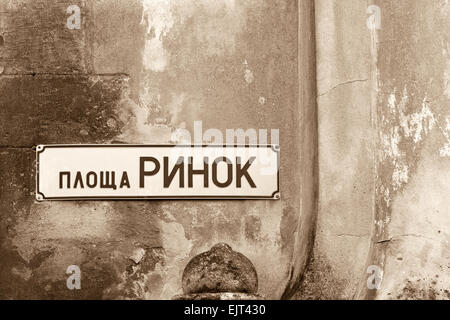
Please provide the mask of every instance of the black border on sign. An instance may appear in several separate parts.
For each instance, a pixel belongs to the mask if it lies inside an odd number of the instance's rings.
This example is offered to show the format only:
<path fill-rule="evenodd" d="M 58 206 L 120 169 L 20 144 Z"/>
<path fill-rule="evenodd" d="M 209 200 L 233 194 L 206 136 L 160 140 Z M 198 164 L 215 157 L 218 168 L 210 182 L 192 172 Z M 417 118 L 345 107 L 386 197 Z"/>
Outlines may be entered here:
<path fill-rule="evenodd" d="M 279 179 L 280 163 L 280 146 L 275 144 L 263 145 L 204 145 L 195 144 L 189 145 L 161 144 L 152 144 L 148 145 L 144 144 L 53 144 L 51 145 L 40 145 L 36 146 L 36 200 L 40 201 L 47 200 L 147 200 L 153 199 L 158 200 L 172 199 L 175 200 L 241 200 L 264 199 L 269 199 L 278 200 L 281 198 L 280 193 Z M 47 148 L 63 148 L 68 147 L 72 148 L 77 147 L 94 147 L 98 148 L 104 147 L 108 148 L 113 147 L 141 147 L 145 148 L 160 147 L 166 148 L 177 147 L 186 147 L 190 148 L 197 147 L 203 148 L 208 147 L 216 147 L 225 148 L 229 147 L 262 148 L 271 148 L 271 150 L 277 153 L 277 189 L 269 196 L 113 196 L 109 197 L 105 196 L 99 197 L 46 197 L 43 193 L 39 191 L 39 155 Z"/>

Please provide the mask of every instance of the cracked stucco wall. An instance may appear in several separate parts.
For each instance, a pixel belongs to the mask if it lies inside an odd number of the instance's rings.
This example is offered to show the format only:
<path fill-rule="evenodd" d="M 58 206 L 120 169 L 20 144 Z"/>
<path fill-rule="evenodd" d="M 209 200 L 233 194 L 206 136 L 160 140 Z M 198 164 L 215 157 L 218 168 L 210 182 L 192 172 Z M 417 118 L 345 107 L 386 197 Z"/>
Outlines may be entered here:
<path fill-rule="evenodd" d="M 181 272 L 191 257 L 222 240 L 251 259 L 259 273 L 261 293 L 270 298 L 290 297 L 306 265 L 315 218 L 315 201 L 318 192 L 319 204 L 313 252 L 296 298 L 449 298 L 449 135 L 450 122 L 449 3 L 445 0 L 390 1 L 336 0 L 315 0 L 315 20 L 310 1 L 264 0 L 178 1 L 123 0 L 91 1 L 0 0 L 0 287 L 1 298 L 169 298 L 181 290 Z M 193 130 L 194 120 L 202 120 L 204 129 L 249 128 L 280 128 L 282 201 L 276 202 L 234 201 L 218 202 L 179 202 L 139 201 L 34 203 L 34 154 L 30 147 L 39 143 L 163 143 L 178 139 L 177 129 Z M 82 267 L 82 291 L 67 291 L 65 269 L 73 263 Z M 81 30 L 65 29 L 66 7 L 76 3 L 82 11 Z M 380 290 L 367 290 L 368 266 L 377 265 L 383 272 Z M 380 29 L 370 30 L 367 26 L 369 4 L 379 6 L 381 15 Z M 316 132 L 315 93 L 317 84 L 319 160 L 315 151 Z M 315 177 L 318 173 L 321 187 L 317 189 Z"/>
<path fill-rule="evenodd" d="M 442 0 L 424 1 L 365 1 L 351 0 L 337 1 L 317 0 L 316 5 L 317 79 L 318 93 L 320 182 L 318 224 L 313 255 L 297 298 L 449 299 L 450 276 L 450 205 L 448 196 L 450 189 L 450 163 L 448 155 L 449 131 L 449 71 L 450 3 Z M 382 272 L 381 284 L 378 290 L 367 288 L 368 266 L 378 266 Z M 371 4 L 380 8 L 380 29 L 368 28 Z"/>
<path fill-rule="evenodd" d="M 445 151 L 449 141 L 447 124 L 450 116 L 448 86 L 450 7 L 449 1 L 418 1 L 413 3 L 406 1 L 391 2 L 378 0 L 377 4 L 386 17 L 378 36 L 377 48 L 378 86 L 376 109 L 378 151 L 375 155 L 377 170 L 375 225 L 372 247 L 368 263 L 382 265 L 384 272 L 383 284 L 376 296 L 380 298 L 450 298 L 448 290 L 450 286 L 450 204 L 448 195 L 450 190 L 450 161 Z M 385 238 L 390 241 L 377 243 Z"/>
<path fill-rule="evenodd" d="M 315 215 L 316 135 L 315 127 L 313 45 L 297 42 L 299 32 L 305 40 L 313 39 L 311 2 L 253 0 L 243 2 L 231 0 L 212 1 L 112 0 L 108 1 L 60 0 L 0 0 L 0 298 L 108 298 L 167 299 L 181 292 L 181 274 L 189 259 L 220 241 L 226 242 L 253 261 L 259 276 L 259 292 L 269 298 L 278 298 L 294 287 L 304 268 L 309 250 Z M 279 129 L 280 150 L 286 150 L 281 159 L 281 201 L 157 201 L 34 202 L 34 145 L 54 143 L 175 143 L 178 128 L 192 131 L 195 120 L 202 120 L 203 130 L 214 127 L 224 133 L 226 128 Z M 70 265 L 80 265 L 82 290 L 66 289 L 66 268 Z M 78 5 L 81 10 L 80 30 L 66 28 L 68 5 Z M 312 81 L 299 82 L 299 67 L 305 77 Z M 299 31 L 299 13 L 302 27 Z"/>

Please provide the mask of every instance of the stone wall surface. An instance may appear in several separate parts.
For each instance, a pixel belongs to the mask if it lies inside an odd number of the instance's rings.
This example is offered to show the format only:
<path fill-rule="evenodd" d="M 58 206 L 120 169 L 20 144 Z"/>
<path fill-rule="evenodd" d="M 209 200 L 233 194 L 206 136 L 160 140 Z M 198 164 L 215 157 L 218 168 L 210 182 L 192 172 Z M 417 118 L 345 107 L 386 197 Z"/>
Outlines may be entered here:
<path fill-rule="evenodd" d="M 295 287 L 306 264 L 315 219 L 316 129 L 314 101 L 313 20 L 312 2 L 281 0 L 272 1 L 148 0 L 73 1 L 69 0 L 0 0 L 0 298 L 103 298 L 168 299 L 181 292 L 181 275 L 190 258 L 219 242 L 225 242 L 248 257 L 256 267 L 259 280 L 259 293 L 270 298 L 278 298 Z M 284 153 L 281 158 L 281 179 L 282 201 L 103 201 L 38 202 L 34 201 L 35 177 L 35 156 L 32 147 L 38 144 L 63 143 L 176 143 L 178 129 L 187 129 L 193 134 L 194 121 L 201 121 L 204 131 L 213 128 L 225 134 L 226 129 L 267 129 L 269 139 L 259 143 L 279 142 Z M 68 290 L 66 286 L 68 265 L 78 265 L 81 270 L 81 290 Z M 80 7 L 81 21 L 79 29 L 69 29 L 65 23 L 72 13 L 66 9 L 72 4 Z M 309 81 L 299 82 L 299 64 Z M 304 43 L 298 43 L 299 23 L 303 35 Z M 270 136 L 270 129 L 279 129 L 279 135 Z"/>
<path fill-rule="evenodd" d="M 318 221 L 313 254 L 296 299 L 325 298 L 341 299 L 364 298 L 391 299 L 449 299 L 450 276 L 450 206 L 448 194 L 450 190 L 449 131 L 450 118 L 449 99 L 449 70 L 450 4 L 446 1 L 435 0 L 401 1 L 340 1 L 316 0 L 317 81 L 318 90 L 320 187 Z M 368 287 L 367 282 L 374 274 L 375 267 L 381 280 L 377 291 Z"/>
<path fill-rule="evenodd" d="M 450 197 L 450 106 L 450 5 L 447 0 L 272 0 L 173 0 L 0 0 L 0 298 L 139 299 L 169 299 L 181 292 L 183 270 L 191 258 L 222 241 L 251 260 L 258 274 L 258 293 L 270 298 L 320 299 L 449 299 L 450 277 Z M 215 143 L 214 134 L 229 129 L 267 129 L 270 143 L 279 137 L 270 135 L 270 129 L 278 129 L 281 148 L 281 201 L 105 201 L 35 202 L 35 154 L 33 145 L 56 143 L 186 143 L 178 133 L 184 128 L 194 135 L 194 121 L 202 121 L 203 143 Z M 82 271 L 81 290 L 68 290 L 66 268 L 77 264 Z M 68 7 L 77 4 L 81 13 L 80 29 L 67 29 Z M 367 287 L 372 270 L 379 270 L 378 290 Z"/>

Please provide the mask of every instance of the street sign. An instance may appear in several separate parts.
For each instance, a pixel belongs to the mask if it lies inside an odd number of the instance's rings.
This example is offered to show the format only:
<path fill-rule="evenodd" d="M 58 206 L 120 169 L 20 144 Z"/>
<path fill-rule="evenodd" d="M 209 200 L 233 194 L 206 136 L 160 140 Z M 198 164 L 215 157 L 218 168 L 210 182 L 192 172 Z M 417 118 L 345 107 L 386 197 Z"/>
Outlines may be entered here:
<path fill-rule="evenodd" d="M 81 200 L 104 199 L 279 199 L 279 145 L 251 145 L 243 146 L 223 145 L 136 145 L 116 144 L 114 145 L 37 145 L 36 150 L 37 157 L 36 172 L 36 199 L 40 201 L 45 200 Z"/>

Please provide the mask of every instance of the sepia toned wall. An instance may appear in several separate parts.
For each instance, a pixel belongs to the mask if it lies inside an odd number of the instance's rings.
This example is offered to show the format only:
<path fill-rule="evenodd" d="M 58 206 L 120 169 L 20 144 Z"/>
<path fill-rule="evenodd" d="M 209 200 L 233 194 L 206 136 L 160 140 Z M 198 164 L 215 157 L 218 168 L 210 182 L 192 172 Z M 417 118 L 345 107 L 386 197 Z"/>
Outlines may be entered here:
<path fill-rule="evenodd" d="M 294 289 L 305 266 L 312 239 L 316 209 L 316 130 L 314 69 L 313 14 L 311 2 L 254 0 L 244 2 L 231 0 L 211 1 L 118 0 L 100 1 L 0 0 L 0 200 L 0 298 L 119 298 L 168 299 L 181 292 L 181 275 L 189 259 L 218 242 L 226 242 L 235 250 L 245 254 L 255 265 L 259 279 L 259 292 L 269 298 L 279 298 Z M 176 143 L 180 129 L 187 129 L 193 134 L 194 121 L 202 121 L 203 132 L 212 127 L 225 135 L 225 129 L 266 129 L 270 139 L 259 143 L 279 142 L 281 146 L 281 183 L 282 199 L 278 201 L 150 201 L 36 202 L 34 197 L 35 173 L 35 156 L 32 147 L 38 144 L 65 143 Z M 71 264 L 81 268 L 81 290 L 68 290 L 66 269 Z M 81 11 L 81 29 L 67 29 L 66 21 L 71 14 L 66 12 L 68 5 L 78 5 Z M 305 43 L 298 43 L 299 23 Z M 305 82 L 299 82 L 299 63 Z M 270 136 L 272 129 L 279 129 L 279 135 Z"/>
<path fill-rule="evenodd" d="M 313 255 L 296 299 L 342 299 L 365 298 L 390 299 L 450 299 L 450 265 L 450 175 L 449 147 L 450 137 L 449 70 L 450 4 L 446 1 L 434 0 L 400 1 L 316 0 L 317 77 L 319 126 L 319 155 L 320 181 L 318 221 Z M 368 288 L 367 281 L 373 274 L 374 267 L 380 269 L 378 290 Z M 380 24 L 367 24 L 374 19 Z"/>
<path fill-rule="evenodd" d="M 181 293 L 181 275 L 190 258 L 219 242 L 226 242 L 250 259 L 258 272 L 259 292 L 269 298 L 322 299 L 449 299 L 450 276 L 449 219 L 450 164 L 449 3 L 445 0 L 348 0 L 202 1 L 128 0 L 90 1 L 0 0 L 0 298 L 117 298 L 162 299 Z M 194 134 L 193 122 L 201 120 L 204 132 L 226 134 L 225 129 L 268 129 L 278 129 L 281 152 L 281 201 L 150 201 L 36 202 L 34 197 L 35 179 L 33 145 L 49 143 L 178 143 L 182 128 Z M 67 266 L 80 265 L 82 290 L 67 290 Z M 69 30 L 66 25 L 69 4 L 81 7 L 81 29 Z M 378 270 L 379 290 L 368 288 L 367 280 L 375 275 L 367 270 Z"/>

